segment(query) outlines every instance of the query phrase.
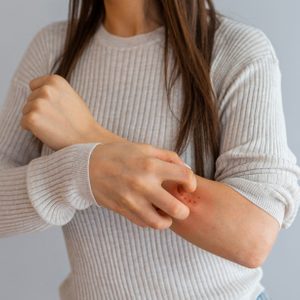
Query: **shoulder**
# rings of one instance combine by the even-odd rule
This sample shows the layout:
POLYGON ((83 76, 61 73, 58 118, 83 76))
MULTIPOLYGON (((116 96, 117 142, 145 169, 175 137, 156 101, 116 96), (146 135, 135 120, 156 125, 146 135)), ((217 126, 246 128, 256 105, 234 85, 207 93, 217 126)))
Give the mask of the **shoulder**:
POLYGON ((38 30, 33 38, 33 41, 40 41, 40 40, 47 44, 48 47, 52 50, 57 46, 59 42, 64 41, 66 33, 68 22, 67 20, 62 20, 58 21, 52 22, 46 25, 45 25, 38 30))
POLYGON ((212 79, 217 95, 221 88, 222 89, 227 86, 246 68, 254 64, 258 64, 267 61, 278 65, 278 59, 272 43, 265 33, 260 29, 229 18, 224 16, 219 16, 220 23, 215 35, 212 63, 212 79))
POLYGON ((231 62, 247 63, 265 56, 270 56, 274 59, 277 59, 274 48, 270 40, 264 32, 260 29, 252 26, 224 16, 219 16, 220 24, 216 32, 215 38, 214 53, 215 58, 222 56, 227 58, 231 62))
POLYGON ((20 60, 17 68, 14 73, 13 78, 18 80, 26 84, 33 78, 37 77, 42 76, 50 72, 54 60, 61 52, 63 50, 67 26, 67 20, 62 20, 49 23, 40 28, 33 36, 29 42, 20 60))

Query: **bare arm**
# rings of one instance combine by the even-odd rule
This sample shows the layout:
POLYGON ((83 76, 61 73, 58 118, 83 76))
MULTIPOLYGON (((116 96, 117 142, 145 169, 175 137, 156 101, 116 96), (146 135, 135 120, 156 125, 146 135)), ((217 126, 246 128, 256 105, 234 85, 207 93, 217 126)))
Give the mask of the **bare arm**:
MULTIPOLYGON (((264 261, 271 249, 280 228, 289 226, 296 214, 299 191, 297 180, 300 176, 299 168, 296 164, 295 157, 289 149, 286 140, 286 136, 283 111, 281 106, 280 77, 278 62, 273 56, 267 55, 254 60, 232 77, 234 81, 224 88, 224 94, 220 95, 222 102, 220 108, 220 114, 222 126, 222 139, 220 149, 220 154, 216 162, 216 171, 214 181, 198 176, 197 189, 192 195, 191 210, 190 216, 185 220, 175 221, 171 228, 176 233, 192 243, 208 251, 248 267, 257 267, 264 261), (257 77, 260 83, 265 88, 256 88, 257 77), (240 128, 248 129, 240 132, 240 128)), ((108 143, 124 139, 117 136, 100 127, 99 132, 88 130, 89 134, 82 140, 74 139, 75 143, 92 143, 97 142, 108 143)), ((53 144, 60 145, 59 133, 56 139, 53 133, 56 130, 51 130, 51 139, 53 144)), ((45 132, 56 122, 49 122, 49 126, 44 131, 40 132, 41 138, 46 138, 45 132)), ((43 115, 49 114, 49 110, 43 110, 39 112, 43 115)), ((70 92, 70 101, 74 99, 74 94, 70 92)), ((78 110, 81 117, 83 110, 78 110)), ((34 126, 40 130, 41 126, 34 126)))
MULTIPOLYGON (((173 219, 170 229, 188 241, 201 248, 232 261, 250 268, 255 268, 263 263, 270 251, 275 241, 280 228, 279 223, 271 216, 244 197, 229 186, 223 183, 212 180, 196 175, 197 179, 197 188, 192 194, 176 188, 179 186, 165 181, 163 187, 174 196, 185 204, 190 208, 190 215, 184 220, 173 219)), ((99 132, 94 131, 94 137, 91 141, 101 141, 103 144, 126 140, 102 128, 99 128, 99 132)))
POLYGON ((247 267, 252 268, 260 266, 266 258, 270 251, 275 241, 280 228, 278 222, 271 216, 230 187, 222 183, 197 176, 197 188, 195 192, 189 193, 177 191, 175 187, 169 191, 184 203, 190 208, 190 214, 186 220, 173 220, 170 229, 185 239, 199 247, 222 257, 247 267))

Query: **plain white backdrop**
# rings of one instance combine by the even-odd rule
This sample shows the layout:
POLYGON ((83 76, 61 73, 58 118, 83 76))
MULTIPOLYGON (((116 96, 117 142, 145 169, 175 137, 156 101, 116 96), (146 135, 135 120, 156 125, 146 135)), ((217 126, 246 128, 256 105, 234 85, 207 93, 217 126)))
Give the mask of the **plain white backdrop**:
MULTIPOLYGON (((44 231, 0 239, 0 299, 7 300, 58 300, 58 287, 69 271, 68 259, 61 230, 58 226, 44 231)), ((246 23, 262 29, 267 35, 273 44, 281 63, 283 94, 283 103, 286 120, 289 146, 300 160, 300 139, 299 135, 300 121, 299 115, 300 109, 299 93, 300 81, 299 73, 300 67, 300 45, 299 36, 300 20, 298 14, 300 10, 299 1, 259 0, 246 1, 222 0, 215 1, 218 9, 223 13, 246 23)), ((68 0, 36 0, 18 1, 0 1, 0 35, 1 39, 0 58, 0 104, 4 101, 11 77, 27 46, 34 35, 41 27, 51 22, 67 18, 68 0)), ((298 217, 290 229, 282 231, 269 257, 264 265, 264 277, 263 282, 274 300, 300 300, 299 274, 300 270, 300 217, 298 217)))

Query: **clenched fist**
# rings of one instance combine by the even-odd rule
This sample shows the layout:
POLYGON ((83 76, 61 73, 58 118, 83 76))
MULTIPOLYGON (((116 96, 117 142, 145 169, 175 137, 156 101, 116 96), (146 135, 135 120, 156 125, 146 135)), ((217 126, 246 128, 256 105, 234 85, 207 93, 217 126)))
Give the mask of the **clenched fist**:
POLYGON ((93 117, 86 104, 83 100, 64 78, 58 75, 48 75, 36 78, 30 81, 31 94, 28 96, 27 101, 22 110, 23 116, 21 120, 21 127, 26 130, 30 131, 44 143, 54 150, 58 150, 67 146, 77 143, 89 142, 89 137, 96 127, 99 125, 93 117))

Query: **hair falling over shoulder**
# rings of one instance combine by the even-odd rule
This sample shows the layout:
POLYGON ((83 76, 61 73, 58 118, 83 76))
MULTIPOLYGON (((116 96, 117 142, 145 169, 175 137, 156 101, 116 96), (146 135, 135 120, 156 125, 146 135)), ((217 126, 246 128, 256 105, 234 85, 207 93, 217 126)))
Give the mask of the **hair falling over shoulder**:
MULTIPOLYGON (((192 133, 194 145, 195 163, 194 172, 200 176, 204 176, 204 164, 207 159, 208 155, 212 155, 215 162, 219 152, 219 138, 220 132, 218 115, 213 88, 210 77, 210 72, 215 33, 219 24, 218 15, 211 0, 150 0, 155 2, 165 29, 165 45, 164 56, 165 84, 167 92, 168 101, 170 101, 170 91, 177 78, 181 76, 184 95, 184 99, 176 142, 175 151, 180 155, 184 150, 192 133), (168 68, 167 64, 170 46, 173 51, 174 59, 174 64, 172 68, 171 77, 168 77, 168 68)), ((104 1, 94 0, 69 0, 69 7, 68 24, 63 53, 56 61, 52 71, 68 80, 78 60, 96 32, 103 20, 105 15, 104 1)))

